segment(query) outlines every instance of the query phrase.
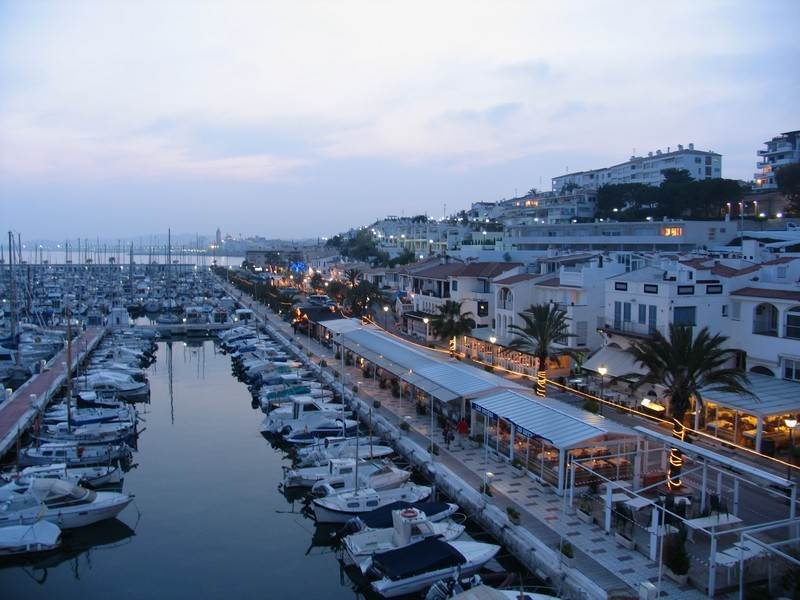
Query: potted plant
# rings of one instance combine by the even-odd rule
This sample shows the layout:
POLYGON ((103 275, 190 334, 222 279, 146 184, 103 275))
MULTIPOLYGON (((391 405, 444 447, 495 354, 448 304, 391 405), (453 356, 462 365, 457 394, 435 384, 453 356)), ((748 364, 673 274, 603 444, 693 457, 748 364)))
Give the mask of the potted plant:
POLYGON ((385 378, 381 378, 379 381, 379 388, 382 389, 386 389, 388 386, 387 381, 385 378))
POLYGON ((406 421, 402 421, 399 426, 402 431, 407 432, 410 430, 410 426, 408 422, 406 421))
POLYGON ((381 403, 380 400, 376 399, 374 399, 373 402, 373 408, 378 409, 381 407, 381 403))
POLYGON ((521 521, 521 516, 518 510, 512 506, 508 506, 506 509, 507 515, 510 521, 515 525, 519 525, 521 521))
POLYGON ((439 455, 439 448, 437 444, 433 443, 434 444, 430 444, 429 449, 428 447, 430 453, 434 455, 439 455))
POLYGON ((480 435, 477 434, 473 435, 469 438, 472 443, 474 448, 479 448, 481 447, 483 442, 483 437, 480 435))
POLYGON ((525 469, 523 461, 515 456, 511 463, 512 468, 514 472, 514 477, 523 477, 525 473, 525 469))
POLYGON ((594 500, 593 496, 589 492, 582 494, 578 500, 578 504, 576 512, 578 519, 586 523, 592 523, 593 519, 592 508, 593 508, 594 500))
POLYGON ((329 365, 327 365, 327 361, 325 359, 321 359, 319 363, 319 365, 321 368, 325 368, 329 365))
POLYGON ((685 533, 682 531, 668 536, 664 541, 663 556, 663 561, 667 577, 679 585, 685 585, 687 581, 690 564, 690 558, 685 546, 685 533))
POLYGON ((487 496, 492 496, 491 483, 489 482, 484 483, 486 484, 481 484, 478 489, 481 493, 481 494, 485 494, 487 496))
POLYGON ((391 392, 393 397, 398 398, 400 397, 400 386, 397 380, 395 379, 396 380, 392 380, 391 388, 391 392))
POLYGON ((567 540, 563 540, 560 545, 560 551, 562 558, 563 563, 567 566, 571 568, 575 566, 574 550, 571 543, 567 540))
POLYGON ((355 395, 358 395, 358 390, 359 392, 358 386, 356 383, 354 386, 353 384, 352 390, 355 395))

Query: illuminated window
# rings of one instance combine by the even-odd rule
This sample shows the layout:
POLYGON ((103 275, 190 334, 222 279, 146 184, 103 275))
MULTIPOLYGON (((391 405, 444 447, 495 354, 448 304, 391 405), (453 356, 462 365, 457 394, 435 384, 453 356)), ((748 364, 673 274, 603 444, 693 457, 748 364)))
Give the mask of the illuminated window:
POLYGON ((682 227, 674 226, 669 227, 662 227, 662 236, 671 237, 679 237, 683 235, 682 227))

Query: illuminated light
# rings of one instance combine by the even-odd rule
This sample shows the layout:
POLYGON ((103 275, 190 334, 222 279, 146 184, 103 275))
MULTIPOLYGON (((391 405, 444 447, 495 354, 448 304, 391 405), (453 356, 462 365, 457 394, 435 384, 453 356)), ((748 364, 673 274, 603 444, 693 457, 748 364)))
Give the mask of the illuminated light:
POLYGON ((496 343, 497 339, 495 336, 491 336, 489 339, 490 343, 494 345, 496 343))
MULTIPOLYGON (((683 234, 683 228, 679 226, 669 226, 667 227, 663 227, 661 231, 661 235, 667 237, 681 237, 683 234)), ((652 219, 652 217, 648 217, 648 221, 652 219)))
POLYGON ((536 395, 541 398, 544 398, 546 395, 547 375, 545 370, 541 369, 537 370, 536 389, 536 395))
POLYGON ((760 218, 765 218, 766 216, 767 215, 763 212, 762 212, 758 214, 760 218))
POLYGON ((603 366, 601 366, 597 368, 598 372, 601 376, 605 376, 606 375, 608 371, 607 367, 603 366))
POLYGON ((429 323, 429 319, 426 317, 424 318, 423 319, 423 323, 427 325, 429 323))
POLYGON ((781 218, 783 217, 783 213, 780 213, 780 212, 776 214, 776 218, 780 219, 781 218))
POLYGON ((619 212, 619 209, 617 208, 613 208, 613 212, 619 212))

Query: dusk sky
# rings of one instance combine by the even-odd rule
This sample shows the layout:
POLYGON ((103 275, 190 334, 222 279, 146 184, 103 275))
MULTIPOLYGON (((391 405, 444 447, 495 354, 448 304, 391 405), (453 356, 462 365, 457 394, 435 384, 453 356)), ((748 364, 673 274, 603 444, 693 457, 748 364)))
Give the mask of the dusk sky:
POLYGON ((554 175, 622 162, 632 155, 688 143, 723 154, 723 177, 751 180, 761 142, 783 131, 800 128, 800 2, 473 2, 170 2, 0 2, 0 225, 30 238, 137 236, 166 230, 211 235, 218 225, 224 232, 295 238, 327 235, 390 214, 451 213, 476 201, 495 201, 533 188, 548 189, 554 175))

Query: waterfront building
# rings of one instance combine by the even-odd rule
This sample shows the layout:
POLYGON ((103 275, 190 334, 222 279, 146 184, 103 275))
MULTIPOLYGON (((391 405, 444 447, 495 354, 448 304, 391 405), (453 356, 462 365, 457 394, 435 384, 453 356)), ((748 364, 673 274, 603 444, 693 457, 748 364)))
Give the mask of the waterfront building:
POLYGON ((498 247, 499 251, 534 251, 543 252, 555 249, 574 251, 597 251, 622 252, 627 251, 650 252, 667 251, 671 252, 688 251, 711 246, 725 245, 737 236, 737 224, 729 220, 719 221, 693 221, 677 219, 658 221, 638 221, 634 222, 598 221, 587 223, 572 223, 552 224, 530 223, 509 226, 498 247))
POLYGON ((758 150, 757 154, 759 159, 756 165, 757 170, 754 175, 754 189, 758 191, 777 190, 777 184, 775 178, 775 172, 780 168, 787 165, 800 162, 800 129, 780 134, 765 142, 766 149, 758 150))
POLYGON ((654 152, 649 152, 647 156, 631 156, 629 160, 609 167, 592 170, 569 173, 552 179, 552 189, 557 192, 561 192, 566 188, 589 188, 596 189, 604 185, 637 183, 658 186, 663 180, 663 171, 669 169, 685 169, 694 180, 721 178, 721 170, 722 156, 716 152, 696 150, 691 142, 686 148, 680 144, 675 151, 668 147, 666 153, 659 149, 654 152))

